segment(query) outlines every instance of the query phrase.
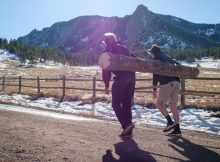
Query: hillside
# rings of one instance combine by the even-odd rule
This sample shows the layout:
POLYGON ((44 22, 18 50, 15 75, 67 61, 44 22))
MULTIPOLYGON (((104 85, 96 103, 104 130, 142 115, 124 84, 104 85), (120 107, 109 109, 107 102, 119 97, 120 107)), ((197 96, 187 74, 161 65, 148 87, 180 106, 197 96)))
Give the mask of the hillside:
POLYGON ((35 29, 25 36, 18 38, 19 41, 29 44, 39 45, 45 47, 59 48, 59 49, 73 53, 98 53, 101 51, 100 42, 103 39, 102 36, 105 32, 114 32, 119 38, 120 42, 128 46, 132 50, 140 50, 148 47, 155 43, 159 44, 162 47, 170 49, 193 49, 197 48, 220 47, 220 24, 196 24, 173 16, 157 14, 149 10, 143 5, 139 5, 133 13, 124 17, 114 17, 92 16, 83 16, 75 18, 69 21, 56 23, 51 26, 39 31, 35 29))

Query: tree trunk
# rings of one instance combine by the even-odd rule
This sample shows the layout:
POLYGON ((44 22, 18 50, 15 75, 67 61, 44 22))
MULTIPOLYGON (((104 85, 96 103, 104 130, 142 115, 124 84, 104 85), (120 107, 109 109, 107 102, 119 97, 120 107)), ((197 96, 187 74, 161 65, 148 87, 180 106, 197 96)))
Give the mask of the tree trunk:
POLYGON ((146 73, 147 72, 151 73, 164 75, 169 76, 177 76, 185 78, 194 78, 198 76, 199 74, 199 70, 198 68, 181 65, 173 65, 162 62, 157 60, 143 59, 135 57, 130 57, 122 55, 110 54, 112 53, 105 52, 100 56, 99 60, 99 64, 103 69, 112 70, 129 71, 136 72, 134 71, 146 73))

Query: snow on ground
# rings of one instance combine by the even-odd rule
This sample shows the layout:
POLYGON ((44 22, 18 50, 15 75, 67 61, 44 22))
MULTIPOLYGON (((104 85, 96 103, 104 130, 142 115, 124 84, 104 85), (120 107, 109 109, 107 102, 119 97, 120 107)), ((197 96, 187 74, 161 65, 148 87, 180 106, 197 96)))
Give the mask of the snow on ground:
POLYGON ((207 68, 211 68, 220 69, 220 60, 214 60, 210 61, 200 61, 199 65, 202 67, 207 68))
POLYGON ((1 69, 5 69, 8 65, 5 63, 3 62, 6 60, 18 60, 18 57, 14 54, 12 54, 5 50, 1 49, 0 50, 0 67, 1 69))
POLYGON ((207 68, 220 69, 220 61, 219 59, 215 60, 214 60, 211 58, 205 57, 200 60, 196 59, 196 61, 192 63, 190 63, 190 64, 184 61, 181 61, 181 64, 184 65, 190 66, 193 67, 197 67, 197 65, 198 65, 203 68, 207 68))
POLYGON ((78 121, 100 121, 100 120, 89 118, 82 117, 80 116, 65 114, 52 112, 40 110, 34 109, 29 109, 24 107, 11 105, 0 104, 0 109, 12 111, 27 113, 32 114, 44 116, 55 118, 62 119, 78 121))
POLYGON ((0 49, 0 61, 3 60, 9 60, 7 59, 15 60, 19 60, 19 59, 16 55, 11 53, 6 50, 0 49))
MULTIPOLYGON (((27 95, 16 94, 8 95, 0 92, 0 102, 5 103, 17 104, 28 107, 36 107, 45 109, 50 110, 55 110, 61 112, 67 112, 77 114, 81 114, 95 116, 110 119, 117 120, 110 104, 106 103, 98 102, 93 105, 87 104, 82 105, 80 101, 76 102, 58 102, 53 100, 53 98, 40 98, 32 102, 27 95)), ((215 134, 220 135, 220 118, 210 117, 213 112, 200 109, 189 108, 189 109, 180 110, 181 128, 191 130, 202 131, 215 134)), ((166 122, 165 118, 161 114, 157 109, 150 109, 138 105, 134 105, 132 111, 134 122, 138 125, 148 124, 158 126, 165 126, 166 122)), ((20 107, 8 106, 7 110, 8 109, 14 110, 17 109, 21 109, 20 107)), ((66 119, 69 119, 71 117, 67 116, 66 119)), ((34 112, 37 114, 40 112, 34 112)), ((32 110, 27 109, 28 111, 32 110)), ((65 118, 63 115, 62 118, 65 118)))

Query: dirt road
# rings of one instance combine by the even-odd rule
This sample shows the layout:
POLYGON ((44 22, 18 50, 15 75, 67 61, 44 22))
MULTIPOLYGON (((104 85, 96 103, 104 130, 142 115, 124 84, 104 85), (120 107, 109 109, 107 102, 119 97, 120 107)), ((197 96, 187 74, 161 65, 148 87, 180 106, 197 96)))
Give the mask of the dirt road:
POLYGON ((218 136, 202 133, 187 131, 183 131, 183 138, 174 138, 166 136, 162 133, 162 128, 148 126, 135 128, 134 133, 134 139, 122 141, 118 136, 121 130, 117 122, 103 121, 78 121, 59 119, 43 116, 11 111, 3 110, 0 109, 0 162, 7 162, 21 161, 34 162, 45 162, 49 161, 56 162, 60 162, 64 161, 71 162, 151 162, 149 161, 156 162, 190 161, 199 162, 216 162, 220 161, 220 137, 218 136))

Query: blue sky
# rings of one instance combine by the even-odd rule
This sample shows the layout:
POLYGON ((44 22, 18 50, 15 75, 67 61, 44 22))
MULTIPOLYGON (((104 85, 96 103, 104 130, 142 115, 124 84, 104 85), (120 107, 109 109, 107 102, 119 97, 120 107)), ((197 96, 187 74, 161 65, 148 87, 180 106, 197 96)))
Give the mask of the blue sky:
POLYGON ((220 11, 219 13, 220 0, 1 0, 0 19, 0 38, 15 39, 20 36, 24 36, 34 29, 40 30, 45 27, 49 27, 56 22, 61 21, 67 21, 74 18, 78 16, 89 15, 113 16, 117 16, 121 17, 132 14, 136 8, 139 4, 143 4, 148 7, 148 9, 155 13, 158 13, 166 15, 172 15, 196 23, 211 23, 213 24, 220 23, 220 11))

